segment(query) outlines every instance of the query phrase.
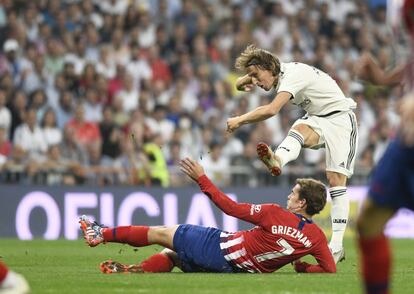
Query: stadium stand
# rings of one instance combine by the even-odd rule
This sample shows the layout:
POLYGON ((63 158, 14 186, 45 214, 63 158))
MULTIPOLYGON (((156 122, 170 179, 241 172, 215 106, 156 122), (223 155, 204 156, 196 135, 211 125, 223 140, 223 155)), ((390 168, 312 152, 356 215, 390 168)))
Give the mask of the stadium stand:
POLYGON ((312 64, 333 76, 347 96, 353 97, 358 103, 359 135, 359 156, 351 184, 365 183, 372 167, 382 155, 399 122, 394 103, 401 90, 380 88, 360 83, 354 77, 354 66, 364 51, 374 54, 383 68, 395 62, 395 56, 405 56, 403 37, 396 41, 385 24, 385 9, 381 6, 370 7, 365 1, 304 1, 171 0, 33 0, 5 0, 0 3, 0 155, 0 183, 63 185, 109 185, 180 186, 189 185, 178 169, 178 159, 188 156, 201 160, 212 181, 223 186, 230 184, 252 186, 291 183, 295 178, 308 175, 324 177, 324 152, 305 150, 299 159, 288 166, 280 178, 272 178, 258 160, 255 154, 256 142, 263 141, 276 145, 280 143, 293 121, 303 115, 297 107, 285 107, 279 115, 260 123, 243 127, 231 136, 225 133, 226 119, 232 115, 245 112, 272 98, 271 94, 258 89, 251 93, 236 92, 234 84, 238 74, 234 67, 234 60, 247 44, 254 43, 277 54, 283 62, 296 61, 312 64))

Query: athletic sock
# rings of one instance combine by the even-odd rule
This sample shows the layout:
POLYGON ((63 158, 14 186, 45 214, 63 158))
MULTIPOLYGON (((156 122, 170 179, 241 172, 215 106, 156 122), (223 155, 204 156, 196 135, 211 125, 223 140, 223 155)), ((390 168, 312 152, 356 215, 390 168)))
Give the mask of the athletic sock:
POLYGON ((162 272, 170 272, 174 266, 174 265, 172 261, 167 255, 160 253, 159 253, 149 257, 149 258, 143 261, 140 265, 144 271, 145 272, 161 273, 162 272))
POLYGON ((359 242, 359 246, 361 250, 361 262, 364 284, 366 293, 371 294, 385 294, 389 293, 389 283, 391 267, 391 255, 389 243, 386 237, 382 233, 381 235, 373 238, 366 238, 360 237, 359 242))
POLYGON ((103 228, 102 232, 105 242, 127 243, 132 246, 139 247, 145 246, 149 245, 148 240, 148 234, 149 226, 120 226, 113 228, 103 228))
POLYGON ((6 265, 1 262, 0 263, 0 285, 2 284, 6 277, 8 273, 8 269, 6 265))
POLYGON ((329 192, 332 200, 331 217, 332 225, 332 235, 330 245, 331 249, 335 252, 343 247, 343 239, 346 227, 348 221, 349 211, 349 199, 346 193, 347 189, 345 186, 338 186, 329 188, 329 192))
POLYGON ((291 129, 288 133, 287 137, 286 137, 278 147, 275 152, 275 153, 278 157, 280 160, 281 168, 289 162, 296 159, 299 155, 302 147, 303 147, 304 143, 304 139, 302 135, 297 131, 293 129, 291 129))

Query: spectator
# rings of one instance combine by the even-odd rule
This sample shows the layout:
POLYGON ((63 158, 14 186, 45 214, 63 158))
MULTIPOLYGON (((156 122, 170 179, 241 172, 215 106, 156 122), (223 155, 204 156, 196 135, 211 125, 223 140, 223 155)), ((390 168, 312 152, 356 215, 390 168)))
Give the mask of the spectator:
POLYGON ((106 106, 103 111, 103 119, 99 126, 102 137, 102 144, 101 148, 103 157, 104 155, 112 159, 116 159, 121 153, 120 143, 122 136, 121 130, 118 128, 114 122, 113 115, 113 110, 110 106, 106 106))
POLYGON ((1 75, 7 72, 11 74, 14 81, 17 81, 21 72, 21 61, 19 57, 18 58, 19 44, 15 39, 8 39, 3 45, 3 47, 4 55, 0 56, 0 73, 1 75))
POLYGON ((78 104, 75 109, 74 118, 67 123, 65 127, 74 131, 74 139, 82 146, 87 147, 87 145, 101 141, 101 137, 99 129, 97 124, 93 122, 87 121, 85 117, 85 109, 82 104, 78 104))
POLYGON ((73 107, 74 103, 73 98, 73 94, 69 91, 61 91, 59 99, 58 104, 55 109, 56 113, 57 126, 61 129, 63 129, 65 125, 69 122, 73 115, 73 107))
POLYGON ((44 57, 42 55, 38 55, 34 60, 33 65, 33 69, 27 69, 22 73, 21 78, 22 87, 27 94, 31 94, 34 90, 46 88, 48 80, 47 79, 47 71, 45 67, 44 57))
POLYGON ((160 145, 162 145, 162 140, 161 135, 157 134, 152 137, 152 141, 148 142, 143 145, 143 151, 148 159, 148 163, 150 175, 151 185, 154 186, 161 186, 165 188, 169 186, 169 176, 166 162, 163 154, 161 150, 160 145))
POLYGON ((147 118, 145 122, 149 129, 153 134, 160 134, 163 141, 164 142, 168 142, 171 138, 173 134, 175 127, 173 123, 165 117, 167 117, 167 108, 163 106, 159 105, 156 105, 153 112, 152 116, 147 118))
POLYGON ((102 112, 103 106, 99 98, 98 93, 95 88, 89 86, 85 93, 85 98, 86 98, 84 103, 85 115, 91 123, 92 122, 99 123, 102 119, 102 112))
POLYGON ((122 100, 123 111, 128 113, 135 109, 139 106, 139 92, 135 86, 134 85, 133 77, 131 75, 127 74, 124 78, 123 83, 123 85, 119 92, 117 92, 116 97, 115 99, 119 99, 122 100))
POLYGON ((230 176, 229 170, 230 166, 229 158, 222 156, 222 145, 218 143, 214 142, 209 146, 210 151, 203 157, 203 165, 207 174, 211 180, 221 186, 225 186, 229 184, 230 176))
POLYGON ((6 163, 7 159, 11 154, 12 149, 12 145, 10 141, 8 139, 8 133, 6 128, 2 125, 0 125, 0 171, 2 167, 5 163, 6 163))
POLYGON ((58 128, 57 124, 56 115, 53 109, 52 108, 48 108, 44 113, 41 122, 41 126, 43 130, 44 138, 48 147, 60 144, 62 141, 62 132, 60 128, 58 128))
POLYGON ((0 125, 6 132, 6 140, 9 136, 9 133, 12 121, 12 117, 10 111, 6 105, 7 100, 6 93, 3 89, 0 89, 0 125))
POLYGON ((28 153, 30 158, 39 159, 39 156, 42 157, 46 154, 48 147, 44 135, 43 131, 37 123, 37 113, 35 109, 31 108, 26 113, 25 122, 16 128, 13 140, 13 144, 21 147, 24 151, 28 153))

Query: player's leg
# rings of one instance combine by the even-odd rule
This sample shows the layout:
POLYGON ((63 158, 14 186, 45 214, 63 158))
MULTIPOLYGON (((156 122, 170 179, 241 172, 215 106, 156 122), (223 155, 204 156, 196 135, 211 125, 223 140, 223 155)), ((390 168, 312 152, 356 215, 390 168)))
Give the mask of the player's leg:
POLYGON ((175 232, 179 225, 173 226, 120 226, 112 228, 107 228, 103 227, 97 223, 89 221, 86 216, 82 216, 79 222, 86 241, 90 247, 94 247, 102 243, 111 242, 128 244, 137 247, 141 247, 156 244, 163 246, 167 248, 173 249, 173 240, 175 232))
MULTIPOLYGON (((101 266, 101 270, 106 273, 119 272, 132 272, 136 273, 143 272, 164 272, 171 271, 174 265, 177 266, 185 272, 234 272, 233 268, 226 260, 223 252, 220 246, 221 238, 229 235, 216 228, 209 228, 192 225, 181 225, 176 228, 173 239, 172 250, 167 249, 160 253, 152 256, 138 265, 125 265, 111 261, 104 262, 101 266)), ((160 229, 156 229, 153 236, 148 238, 159 244, 159 239, 165 240, 164 233, 169 234, 168 230, 163 233, 160 229)))
POLYGON ((358 240, 361 253, 361 264, 364 283, 366 293, 388 293, 389 289, 389 283, 391 268, 391 253, 389 244, 387 239, 383 233, 385 225, 390 218, 394 215, 395 209, 383 207, 374 204, 370 198, 367 198, 364 203, 360 214, 357 221, 357 225, 359 236, 358 240))
POLYGON ((358 145, 358 132, 356 118, 354 112, 349 112, 340 114, 327 118, 314 118, 318 123, 322 132, 325 144, 326 174, 329 185, 329 190, 332 201, 331 215, 332 229, 332 236, 329 246, 336 262, 343 260, 344 256, 343 243, 343 239, 348 221, 349 211, 349 199, 346 186, 348 178, 352 176, 355 162, 355 156, 358 145))
POLYGON ((332 235, 331 240, 329 246, 331 250, 334 257, 336 263, 344 259, 343 240, 344 235, 348 221, 349 213, 349 198, 347 194, 347 186, 346 188, 347 177, 343 174, 336 172, 327 171, 326 173, 329 184, 329 191, 332 202, 331 213, 332 231, 332 235))
POLYGON ((371 181, 367 199, 364 204, 357 223, 359 234, 359 245, 361 249, 361 262, 364 284, 367 293, 388 293, 390 281, 391 263, 391 253, 387 238, 384 236, 383 231, 386 223, 393 215, 398 208, 405 207, 414 210, 414 147, 408 147, 403 144, 397 139, 391 142, 388 147, 383 156, 372 173, 371 181))
POLYGON ((118 273, 156 273, 171 272, 174 266, 180 267, 180 262, 178 258, 177 253, 172 250, 166 248, 159 253, 158 253, 151 256, 139 264, 124 264, 111 260, 104 261, 100 265, 100 269, 103 273, 107 274, 118 273))
POLYGON ((259 143, 257 147, 257 152, 260 159, 265 163, 272 175, 276 176, 280 174, 282 169, 287 163, 296 159, 299 155, 302 147, 310 147, 318 144, 320 137, 318 133, 313 130, 311 126, 302 123, 298 123, 291 128, 287 136, 277 148, 275 152, 272 152, 270 148, 264 143, 259 143))

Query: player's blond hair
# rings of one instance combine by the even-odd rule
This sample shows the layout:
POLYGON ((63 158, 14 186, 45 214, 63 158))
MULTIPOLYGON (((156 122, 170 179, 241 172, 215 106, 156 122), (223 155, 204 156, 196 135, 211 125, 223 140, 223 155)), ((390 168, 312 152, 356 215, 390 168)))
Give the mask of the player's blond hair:
POLYGON ((245 71, 249 66, 254 65, 264 70, 268 70, 272 72, 275 77, 280 73, 280 61, 275 55, 268 51, 263 49, 257 48, 255 45, 251 44, 246 47, 246 48, 240 55, 236 60, 235 67, 240 70, 245 71))
POLYGON ((306 211, 307 214, 312 215, 318 214, 325 206, 327 199, 326 187, 323 183, 317 180, 309 178, 303 178, 295 180, 297 185, 298 183, 300 187, 299 194, 299 199, 305 199, 307 204, 306 211))

